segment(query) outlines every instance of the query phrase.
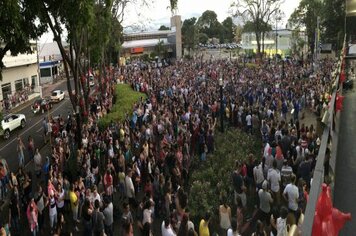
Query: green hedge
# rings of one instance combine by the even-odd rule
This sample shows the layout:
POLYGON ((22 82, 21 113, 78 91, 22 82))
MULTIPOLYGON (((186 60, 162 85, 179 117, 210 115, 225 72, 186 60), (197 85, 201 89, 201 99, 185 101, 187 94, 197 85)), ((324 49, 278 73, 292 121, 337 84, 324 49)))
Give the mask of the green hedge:
POLYGON ((112 121, 122 121, 125 119, 125 115, 129 113, 130 117, 133 110, 133 105, 140 100, 140 98, 146 99, 146 94, 139 92, 134 91, 129 84, 119 84, 117 85, 116 86, 116 99, 115 103, 112 108, 111 112, 109 113, 104 117, 99 120, 99 127, 107 127, 111 122, 112 121))
POLYGON ((192 174, 190 180, 189 202, 188 207, 195 222, 198 222, 204 216, 206 211, 216 212, 216 211, 221 203, 221 196, 223 195, 227 197, 228 203, 231 207, 233 204, 233 195, 232 180, 231 176, 236 160, 244 161, 251 152, 257 158, 259 158, 261 153, 261 144, 259 137, 248 135, 239 129, 230 128, 223 134, 216 132, 215 139, 215 151, 213 155, 208 155, 206 162, 200 162, 199 157, 194 157, 192 165, 192 174))

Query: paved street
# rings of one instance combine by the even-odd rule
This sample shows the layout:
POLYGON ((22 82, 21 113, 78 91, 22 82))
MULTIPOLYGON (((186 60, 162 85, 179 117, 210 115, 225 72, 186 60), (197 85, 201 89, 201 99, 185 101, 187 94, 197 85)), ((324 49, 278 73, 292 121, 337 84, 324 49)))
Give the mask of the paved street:
MULTIPOLYGON (((17 135, 21 136, 24 143, 27 147, 27 139, 30 134, 34 139, 35 147, 39 147, 41 149, 44 145, 42 134, 43 134, 41 122, 44 116, 48 116, 48 113, 42 114, 33 114, 32 109, 31 111, 32 102, 25 105, 28 106, 22 106, 22 109, 19 110, 15 108, 16 112, 12 113, 18 113, 25 114, 27 121, 26 127, 23 129, 18 129, 12 132, 9 140, 5 140, 2 138, 0 138, 0 153, 1 157, 6 159, 8 163, 9 167, 11 171, 16 171, 18 167, 18 162, 16 150, 17 146, 17 135)), ((53 108, 50 110, 49 114, 54 116, 59 114, 66 115, 72 108, 68 96, 66 96, 65 100, 58 103, 59 104, 54 104, 53 108)), ((43 90, 43 96, 49 96, 53 89, 60 89, 66 92, 67 88, 66 80, 63 80, 56 84, 46 85, 43 90)), ((29 159, 28 155, 25 151, 25 163, 28 163, 29 159)))
POLYGON ((355 235, 356 229, 356 206, 355 202, 356 196, 356 186, 355 182, 356 178, 356 150, 355 146, 356 136, 356 125, 355 121, 356 109, 356 90, 345 93, 345 98, 343 104, 343 110, 341 114, 340 131, 337 156, 336 169, 336 174, 334 194, 334 207, 335 207, 344 212, 350 212, 352 216, 352 221, 345 224, 339 235, 346 236, 355 235))

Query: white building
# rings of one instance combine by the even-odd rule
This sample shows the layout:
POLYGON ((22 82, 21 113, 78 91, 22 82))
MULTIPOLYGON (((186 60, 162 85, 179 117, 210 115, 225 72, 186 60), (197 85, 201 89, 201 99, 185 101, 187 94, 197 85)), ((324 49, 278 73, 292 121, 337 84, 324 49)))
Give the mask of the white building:
POLYGON ((182 25, 181 16, 177 15, 171 17, 171 30, 155 31, 146 32, 124 33, 124 41, 122 45, 121 53, 125 58, 139 56, 145 54, 149 54, 155 50, 156 45, 158 45, 161 41, 162 45, 169 55, 169 57, 173 57, 179 60, 182 56, 182 50, 181 27, 182 25))
MULTIPOLYGON (((40 78, 40 83, 41 85, 54 82, 57 76, 58 77, 59 76, 63 69, 62 56, 59 49, 57 42, 54 42, 50 43, 40 44, 39 56, 40 78)), ((65 48, 68 44, 69 43, 63 42, 62 43, 65 48)))
MULTIPOLYGON (((264 42, 264 50, 267 55, 275 55, 276 53, 282 55, 290 55, 292 48, 293 40, 292 33, 292 29, 280 29, 276 30, 273 30, 266 33, 265 38, 263 43, 261 39, 261 52, 262 50, 262 45, 264 42)), ((246 50, 252 50, 253 52, 257 52, 257 43, 255 33, 251 32, 247 32, 242 34, 242 48, 246 50)), ((299 38, 303 39, 306 43, 306 39, 303 30, 299 34, 299 38)), ((307 46, 305 43, 305 47, 307 46)))
POLYGON ((40 95, 40 91, 38 75, 38 61, 36 47, 36 42, 32 42, 31 49, 32 47, 32 53, 26 54, 20 54, 17 56, 11 56, 11 52, 7 52, 3 59, 5 67, 2 72, 3 79, 0 83, 1 88, 0 93, 0 101, 4 104, 11 104, 11 107, 17 106, 19 104, 27 100, 35 97, 40 95))

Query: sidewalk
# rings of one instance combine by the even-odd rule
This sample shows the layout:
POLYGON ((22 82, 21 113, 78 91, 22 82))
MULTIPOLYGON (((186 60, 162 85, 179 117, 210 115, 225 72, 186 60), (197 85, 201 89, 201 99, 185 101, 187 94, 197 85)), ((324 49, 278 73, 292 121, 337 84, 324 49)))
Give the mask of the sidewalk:
MULTIPOLYGON (((40 93, 35 93, 30 95, 28 100, 18 105, 11 109, 10 113, 17 113, 26 107, 30 105, 34 102, 34 100, 40 97, 40 93)), ((43 85, 42 88, 42 97, 50 96, 52 91, 60 84, 65 82, 65 80, 60 80, 55 83, 48 83, 43 85)))

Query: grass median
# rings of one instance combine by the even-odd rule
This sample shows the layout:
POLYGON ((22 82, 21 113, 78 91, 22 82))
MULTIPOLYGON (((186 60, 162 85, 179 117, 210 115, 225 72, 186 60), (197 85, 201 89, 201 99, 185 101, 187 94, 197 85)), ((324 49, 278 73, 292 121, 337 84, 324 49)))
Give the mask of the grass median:
POLYGON ((127 113, 130 117, 133 110, 133 108, 134 104, 138 102, 141 98, 146 100, 147 96, 147 95, 143 93, 135 91, 132 88, 129 84, 118 84, 116 87, 115 97, 116 95, 115 103, 112 108, 112 111, 99 120, 99 127, 104 128, 108 126, 112 121, 117 121, 121 122, 125 120, 126 116, 127 113))

